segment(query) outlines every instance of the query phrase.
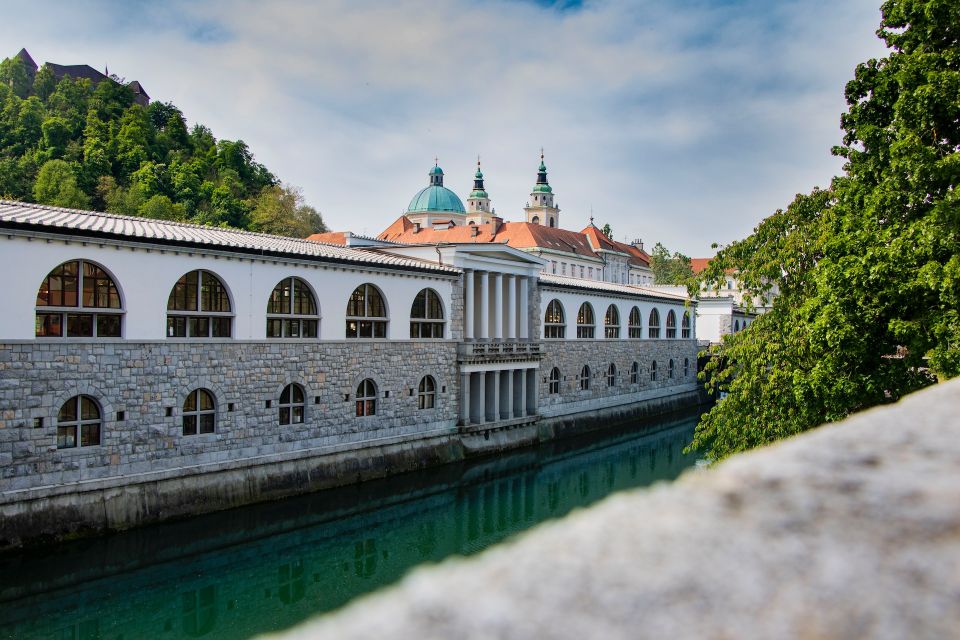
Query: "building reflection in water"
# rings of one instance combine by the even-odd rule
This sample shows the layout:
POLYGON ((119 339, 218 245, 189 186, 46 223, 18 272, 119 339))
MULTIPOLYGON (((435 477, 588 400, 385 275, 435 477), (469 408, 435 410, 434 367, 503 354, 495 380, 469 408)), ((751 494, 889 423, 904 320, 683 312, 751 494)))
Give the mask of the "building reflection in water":
POLYGON ((674 478, 696 460, 682 451, 691 440, 696 417, 642 427, 644 435, 625 432, 555 443, 479 462, 438 468, 379 481, 64 545, 0 557, 0 638, 30 639, 127 640, 138 638, 243 638, 294 625, 315 614, 336 609, 357 596, 394 582, 415 565, 475 552, 542 521, 557 517, 618 491, 674 478))

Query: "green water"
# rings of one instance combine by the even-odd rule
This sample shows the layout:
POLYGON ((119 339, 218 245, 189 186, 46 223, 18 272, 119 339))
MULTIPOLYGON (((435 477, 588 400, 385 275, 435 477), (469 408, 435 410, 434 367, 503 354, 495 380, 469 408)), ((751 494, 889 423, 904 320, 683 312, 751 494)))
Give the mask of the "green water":
POLYGON ((246 638, 265 632, 287 628, 314 615, 335 609, 356 597, 397 581, 414 566, 440 561, 451 555, 469 555, 546 520, 557 518, 615 492, 675 478, 696 460, 682 451, 691 440, 696 416, 645 424, 587 439, 568 440, 470 463, 442 467, 368 483, 99 538, 0 556, 0 638, 75 640, 110 640, 203 638, 246 638))

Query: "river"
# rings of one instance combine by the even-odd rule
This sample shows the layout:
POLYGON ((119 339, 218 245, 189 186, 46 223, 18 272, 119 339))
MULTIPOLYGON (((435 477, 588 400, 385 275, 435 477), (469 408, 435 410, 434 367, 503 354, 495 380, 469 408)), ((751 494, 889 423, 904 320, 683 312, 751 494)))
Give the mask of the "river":
POLYGON ((617 431, 556 442, 477 461, 429 469, 353 486, 100 537, 0 555, 0 639, 112 640, 204 638, 242 639, 291 626, 400 579, 410 568, 457 555, 470 555, 533 526, 588 505, 612 493, 673 479, 697 460, 682 451, 691 439, 698 415, 672 416, 657 422, 638 423, 617 431))

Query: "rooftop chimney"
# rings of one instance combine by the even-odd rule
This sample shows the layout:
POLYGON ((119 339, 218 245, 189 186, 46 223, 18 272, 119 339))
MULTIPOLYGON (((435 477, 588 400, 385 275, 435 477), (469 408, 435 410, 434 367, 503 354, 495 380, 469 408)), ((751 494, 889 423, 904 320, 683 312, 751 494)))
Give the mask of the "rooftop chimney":
POLYGON ((414 222, 413 225, 413 232, 414 234, 418 233, 421 229, 421 224, 418 222, 414 222))
POLYGON ((470 225, 471 231, 471 237, 477 237, 479 234, 479 229, 478 225, 472 224, 474 225, 470 225))
POLYGON ((645 250, 644 249, 642 240, 638 238, 639 239, 635 239, 632 243, 633 246, 641 251, 645 250))

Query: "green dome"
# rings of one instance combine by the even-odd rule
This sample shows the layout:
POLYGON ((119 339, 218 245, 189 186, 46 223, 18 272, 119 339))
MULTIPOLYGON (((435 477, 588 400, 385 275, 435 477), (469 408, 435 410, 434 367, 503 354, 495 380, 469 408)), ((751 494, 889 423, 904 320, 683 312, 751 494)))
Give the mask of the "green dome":
POLYGON ((533 189, 533 193, 552 193, 552 189, 550 185, 545 183, 540 184, 536 184, 533 189))
POLYGON ((484 190, 479 190, 475 189, 470 193, 469 198, 488 198, 488 193, 484 190))
POLYGON ((444 175, 443 171, 442 170, 439 166, 435 165, 430 171, 428 175, 444 175))
POLYGON ((452 191, 442 186, 436 185, 431 185, 418 192, 411 200, 407 210, 409 212, 427 212, 431 211, 465 213, 465 209, 463 204, 459 197, 452 191))

